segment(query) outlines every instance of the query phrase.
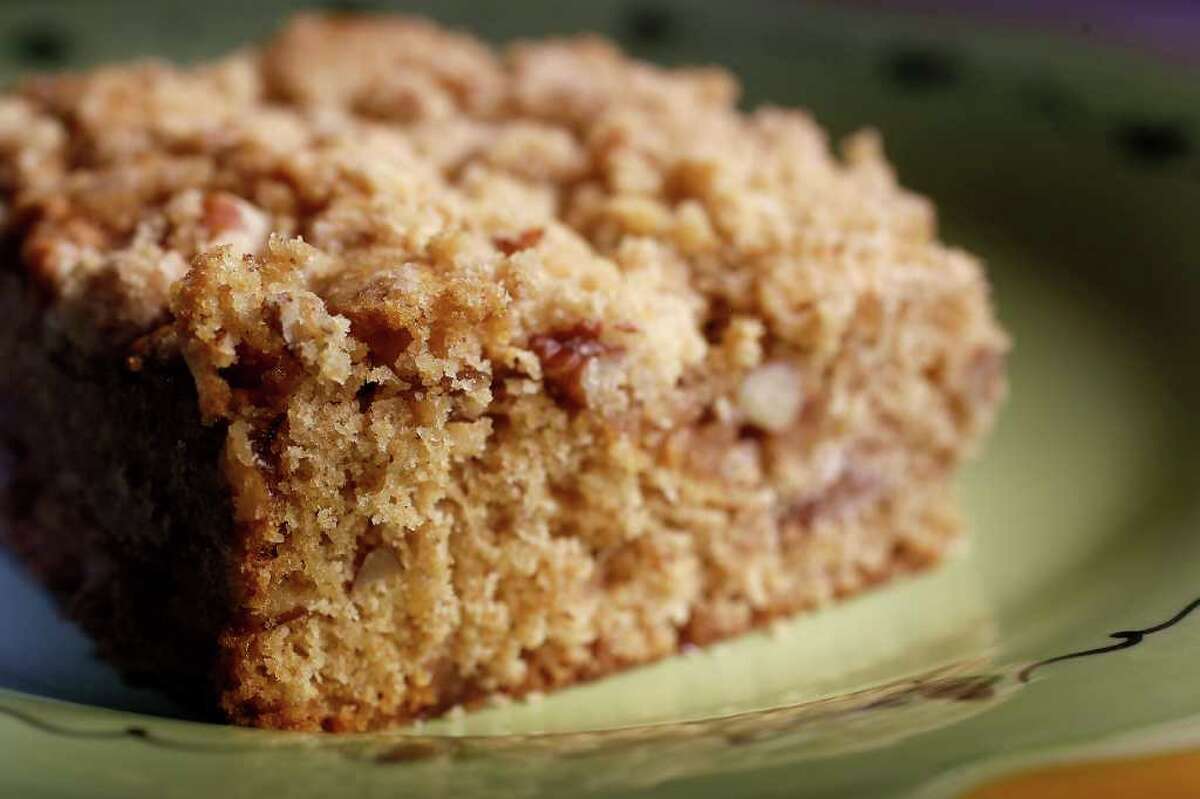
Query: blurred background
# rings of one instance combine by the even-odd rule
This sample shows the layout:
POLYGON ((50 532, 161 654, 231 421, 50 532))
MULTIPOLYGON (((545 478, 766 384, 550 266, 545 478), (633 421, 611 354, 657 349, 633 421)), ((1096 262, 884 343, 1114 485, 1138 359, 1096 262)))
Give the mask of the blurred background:
POLYGON ((1104 42, 1142 48, 1162 57, 1180 61, 1200 62, 1200 3, 1195 0, 842 0, 841 5, 850 5, 879 10, 904 10, 930 16, 950 14, 972 16, 998 24, 1048 28, 1063 33, 1104 42))
MULTIPOLYGON (((412 10, 442 16, 442 10, 458 17, 464 3, 408 2, 404 0, 265 0, 241 2, 214 0, 205 3, 80 0, 0 0, 1 34, 8 59, 33 66, 51 67, 97 54, 95 38, 100 34, 112 41, 115 34, 125 46, 137 41, 146 52, 154 52, 156 32, 176 41, 181 26, 187 30, 194 50, 201 53, 223 18, 227 25, 241 25, 245 39, 260 33, 264 22, 293 8, 308 7, 337 11, 412 10)), ((1071 36, 1146 50, 1160 57, 1177 61, 1200 62, 1200 3, 1195 0, 807 0, 751 0, 733 5, 741 12, 793 14, 803 8, 858 8, 887 14, 906 13, 934 25, 953 19, 972 19, 996 25, 1035 28, 1071 36)), ((606 31, 630 44, 660 43, 675 36, 688 24, 689 7, 726 5, 714 2, 673 3, 660 0, 630 0, 619 4, 617 29, 606 31)), ((506 33, 505 18, 528 18, 526 6, 539 6, 545 14, 561 16, 565 31, 579 15, 570 5, 596 5, 611 10, 613 3, 483 2, 473 3, 478 28, 506 33)))

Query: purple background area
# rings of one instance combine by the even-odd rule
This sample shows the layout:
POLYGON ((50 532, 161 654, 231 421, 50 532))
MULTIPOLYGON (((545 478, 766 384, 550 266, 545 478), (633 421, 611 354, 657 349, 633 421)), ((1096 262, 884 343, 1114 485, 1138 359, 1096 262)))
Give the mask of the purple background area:
POLYGON ((1173 61, 1200 64, 1200 0, 837 0, 836 4, 893 10, 913 11, 938 16, 969 17, 1025 27, 1041 26, 1054 31, 1068 33, 1106 43, 1137 47, 1173 61))

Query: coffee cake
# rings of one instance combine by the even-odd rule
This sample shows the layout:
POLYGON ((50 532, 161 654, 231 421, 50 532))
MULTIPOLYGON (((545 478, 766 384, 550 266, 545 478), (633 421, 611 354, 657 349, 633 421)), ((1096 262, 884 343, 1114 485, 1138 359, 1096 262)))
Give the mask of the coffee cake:
POLYGON ((931 203, 900 188, 873 133, 856 134, 835 151, 805 112, 778 108, 738 111, 736 81, 720 68, 665 69, 634 61, 597 37, 517 43, 500 52, 424 21, 389 17, 302 16, 263 46, 192 68, 149 62, 25 80, 0 101, 0 186, 9 256, 2 267, 0 430, 19 465, 8 503, 13 544, 119 669, 247 725, 341 731, 374 729, 489 698, 559 688, 731 636, 938 561, 961 528, 948 483, 987 427, 1002 395, 1006 338, 994 320, 980 263, 939 242, 931 203))

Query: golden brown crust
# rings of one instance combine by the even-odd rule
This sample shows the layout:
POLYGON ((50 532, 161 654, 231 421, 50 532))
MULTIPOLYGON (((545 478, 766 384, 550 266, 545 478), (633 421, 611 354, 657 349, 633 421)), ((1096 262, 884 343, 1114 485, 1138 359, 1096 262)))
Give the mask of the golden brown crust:
POLYGON ((0 104, 0 173, 30 276, 52 297, 48 315, 84 353, 130 353, 134 366, 183 358, 196 382, 199 412, 226 435, 221 462, 237 531, 229 568, 233 620, 220 636, 222 708, 238 723, 297 728, 370 729, 486 695, 561 686, 739 632, 937 559, 957 530, 945 484, 989 424, 1003 389, 1004 334, 994 324, 979 263, 938 243, 930 204, 898 187, 873 135, 853 137, 839 159, 806 115, 783 109, 735 110, 736 83, 719 69, 664 70, 633 61, 595 38, 520 44, 501 54, 421 21, 301 17, 262 50, 191 70, 148 64, 34 81, 0 104))

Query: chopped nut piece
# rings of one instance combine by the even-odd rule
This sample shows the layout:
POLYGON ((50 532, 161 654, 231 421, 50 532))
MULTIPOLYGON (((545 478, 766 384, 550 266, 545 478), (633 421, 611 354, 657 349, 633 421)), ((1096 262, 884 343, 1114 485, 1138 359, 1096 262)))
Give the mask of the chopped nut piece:
POLYGON ((497 248, 506 255, 511 255, 519 251, 536 246, 543 238, 544 230, 540 228, 525 229, 519 236, 514 238, 504 237, 497 237, 494 241, 497 248))
POLYGON ((213 193, 204 198, 204 224, 211 233, 210 246, 230 245, 237 254, 253 254, 259 252, 266 242, 271 229, 271 219, 254 205, 236 196, 224 193, 213 193))
POLYGON ((353 592, 360 593, 378 584, 397 579, 403 574, 403 567, 392 550, 386 547, 376 547, 367 553, 354 578, 353 592))
POLYGON ((558 397, 570 405, 581 408, 587 405, 588 399, 583 380, 584 371, 592 359, 619 351, 619 349, 600 340, 602 325, 597 322, 581 322, 572 327, 532 337, 530 347, 538 357, 542 367, 544 378, 558 397))
POLYGON ((738 392, 738 406, 750 423, 768 432, 780 432, 792 426, 805 402, 801 380, 794 367, 786 363, 774 362, 758 367, 743 379, 738 392))

